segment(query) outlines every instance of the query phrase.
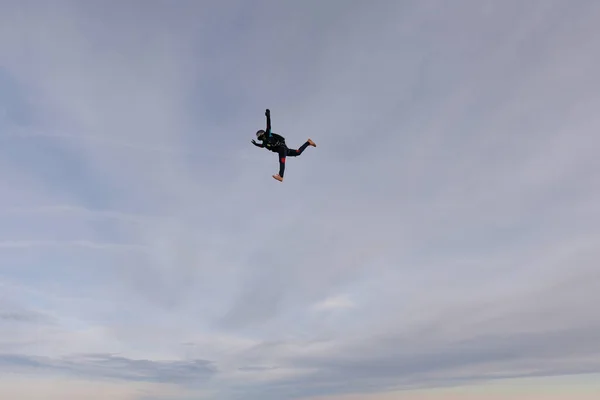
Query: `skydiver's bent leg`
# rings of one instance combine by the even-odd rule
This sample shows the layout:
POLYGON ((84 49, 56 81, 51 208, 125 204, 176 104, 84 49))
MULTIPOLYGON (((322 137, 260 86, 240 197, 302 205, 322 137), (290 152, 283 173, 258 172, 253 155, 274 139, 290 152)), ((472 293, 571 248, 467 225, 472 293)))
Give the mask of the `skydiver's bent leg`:
POLYGON ((287 154, 287 156, 293 157, 298 156, 310 145, 311 146, 316 147, 316 144, 310 139, 308 139, 301 147, 296 150, 297 149, 288 149, 287 154))
POLYGON ((308 143, 304 143, 300 148, 296 149, 288 149, 287 152, 287 156, 291 157, 295 157, 300 155, 305 150, 308 145, 308 143))

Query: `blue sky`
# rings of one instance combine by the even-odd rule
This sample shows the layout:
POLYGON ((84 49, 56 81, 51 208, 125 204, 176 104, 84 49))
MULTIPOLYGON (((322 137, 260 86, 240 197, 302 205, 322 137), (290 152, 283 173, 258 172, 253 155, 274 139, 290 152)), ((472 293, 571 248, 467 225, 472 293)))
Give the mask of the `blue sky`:
POLYGON ((433 399, 449 387, 482 388, 477 394, 495 400, 534 395, 519 391, 518 379, 539 378, 543 389, 561 381, 566 398, 576 393, 597 396, 599 387, 591 384, 600 372, 600 320, 595 306, 600 300, 600 195, 599 120, 600 5, 593 1, 314 1, 82 2, 2 1, 0 12, 0 397, 27 399, 106 398, 121 400, 258 399, 340 399, 344 400, 433 399), (285 136, 289 147, 298 147, 310 136, 318 145, 289 160, 283 184, 270 178, 279 169, 276 155, 250 145, 257 129, 265 128, 264 109, 271 108, 274 131, 285 136))

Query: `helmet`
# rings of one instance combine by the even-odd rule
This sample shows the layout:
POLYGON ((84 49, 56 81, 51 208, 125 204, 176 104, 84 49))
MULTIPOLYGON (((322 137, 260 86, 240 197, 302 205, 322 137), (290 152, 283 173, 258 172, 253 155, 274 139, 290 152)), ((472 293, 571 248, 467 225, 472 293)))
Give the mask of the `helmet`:
POLYGON ((258 130, 256 133, 257 138, 259 138, 265 134, 265 131, 263 130, 258 130))

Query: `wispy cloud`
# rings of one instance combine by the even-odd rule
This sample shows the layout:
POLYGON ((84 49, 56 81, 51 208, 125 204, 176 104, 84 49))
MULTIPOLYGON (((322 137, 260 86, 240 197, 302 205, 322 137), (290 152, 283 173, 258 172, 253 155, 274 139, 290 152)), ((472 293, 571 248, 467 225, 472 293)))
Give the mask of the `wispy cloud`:
POLYGON ((86 208, 81 206, 65 205, 46 205, 48 206, 28 207, 16 207, 0 210, 0 216, 27 215, 41 216, 45 215, 74 216, 96 219, 114 219, 125 222, 136 223, 149 223, 168 222, 170 218, 153 215, 147 215, 105 210, 97 210, 86 208))
POLYGON ((35 357, 19 355, 2 354, 0 358, 0 367, 14 371, 23 368, 31 368, 44 369, 56 372, 74 373, 78 375, 83 375, 88 378, 114 378, 124 380, 174 383, 197 382, 208 379, 215 371, 208 361, 200 360, 195 360, 187 362, 177 361, 163 361, 135 360, 108 354, 90 354, 58 359, 52 359, 45 357, 35 357))
POLYGON ((147 247, 143 246, 118 243, 104 243, 84 241, 4 241, 0 243, 0 248, 23 248, 46 247, 79 247, 102 250, 147 250, 147 247))
POLYGON ((58 139, 63 139, 68 140, 72 144, 88 145, 91 143, 125 148, 131 150, 141 151, 153 153, 174 153, 182 156, 194 154, 189 150, 178 148, 169 148, 161 145, 153 146, 146 145, 139 143, 133 143, 104 136, 99 135, 77 134, 60 133, 38 132, 25 131, 21 133, 9 132, 6 138, 19 139, 33 139, 37 138, 58 139))
POLYGON ((354 304, 348 297, 344 296, 333 296, 335 297, 330 297, 314 305, 314 308, 319 311, 324 310, 342 309, 349 308, 353 308, 354 304))

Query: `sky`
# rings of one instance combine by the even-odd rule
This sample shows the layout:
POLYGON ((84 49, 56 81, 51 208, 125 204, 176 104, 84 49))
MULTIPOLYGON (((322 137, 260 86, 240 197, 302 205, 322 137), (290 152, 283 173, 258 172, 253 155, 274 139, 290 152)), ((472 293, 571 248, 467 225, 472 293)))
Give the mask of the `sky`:
POLYGON ((124 1, 0 0, 0 397, 26 400, 74 398, 124 400, 555 400, 599 398, 600 382, 600 138, 600 3, 590 0, 326 1, 124 1), (273 129, 294 149, 311 137, 318 145, 287 161, 284 183, 271 178, 278 170, 277 155, 250 143, 258 129, 264 129, 266 108, 270 109, 273 129))

